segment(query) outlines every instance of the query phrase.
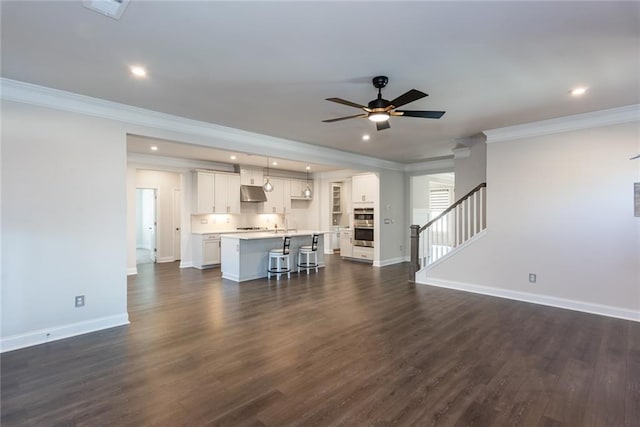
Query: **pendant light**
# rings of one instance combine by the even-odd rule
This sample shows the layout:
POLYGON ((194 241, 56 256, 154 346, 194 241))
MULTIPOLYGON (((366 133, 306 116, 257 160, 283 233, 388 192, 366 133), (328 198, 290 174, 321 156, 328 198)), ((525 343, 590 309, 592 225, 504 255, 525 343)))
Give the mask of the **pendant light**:
POLYGON ((306 187, 303 193, 304 197, 306 198, 310 198, 312 193, 309 184, 309 175, 310 165, 307 164, 306 169, 306 187))
POLYGON ((267 158, 267 177, 266 181, 263 186, 263 188, 265 192, 269 192, 273 191, 273 187, 274 188, 272 183, 270 183, 269 176, 269 158, 267 158))

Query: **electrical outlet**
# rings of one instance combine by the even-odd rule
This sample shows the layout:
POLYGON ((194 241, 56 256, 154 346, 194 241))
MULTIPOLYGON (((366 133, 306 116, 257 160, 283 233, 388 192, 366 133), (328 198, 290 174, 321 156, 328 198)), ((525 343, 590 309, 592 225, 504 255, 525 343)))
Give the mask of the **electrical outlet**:
POLYGON ((206 219, 201 219, 200 222, 202 224, 207 224, 208 222, 208 220, 206 219))
POLYGON ((536 283, 537 279, 537 275, 533 273, 529 273, 529 282, 532 283, 536 283))
POLYGON ((76 308, 83 307, 85 304, 85 297, 84 295, 80 295, 75 297, 75 306, 76 308))

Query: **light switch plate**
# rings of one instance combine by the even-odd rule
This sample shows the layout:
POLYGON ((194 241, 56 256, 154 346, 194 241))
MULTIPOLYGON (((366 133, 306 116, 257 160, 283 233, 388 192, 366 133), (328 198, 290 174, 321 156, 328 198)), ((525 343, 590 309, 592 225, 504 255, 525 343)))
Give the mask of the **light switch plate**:
POLYGON ((80 295, 75 297, 75 306, 76 308, 83 307, 85 304, 85 297, 84 295, 80 295))

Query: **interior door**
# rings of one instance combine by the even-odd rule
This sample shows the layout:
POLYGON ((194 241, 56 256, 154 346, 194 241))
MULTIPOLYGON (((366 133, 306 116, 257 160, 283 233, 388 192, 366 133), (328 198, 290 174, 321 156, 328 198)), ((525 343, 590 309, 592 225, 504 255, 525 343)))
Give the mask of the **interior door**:
POLYGON ((137 230, 136 243, 137 253, 136 260, 137 264, 156 262, 157 246, 156 247, 157 233, 157 198, 156 189, 146 189, 141 188, 136 189, 137 203, 137 230))
POLYGON ((181 259, 181 193, 180 189, 173 189, 173 214, 172 216, 173 220, 174 240, 173 238, 174 246, 174 258, 176 261, 181 259))

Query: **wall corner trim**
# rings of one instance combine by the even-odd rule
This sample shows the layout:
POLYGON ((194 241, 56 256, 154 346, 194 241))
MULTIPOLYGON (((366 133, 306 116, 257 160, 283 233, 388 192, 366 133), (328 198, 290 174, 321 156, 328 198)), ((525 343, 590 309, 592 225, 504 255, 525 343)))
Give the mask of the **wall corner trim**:
POLYGON ((4 337, 0 341, 0 353, 6 352, 62 339, 115 327, 130 324, 127 312, 121 314, 93 319, 60 326, 32 331, 26 333, 4 337))
POLYGON ((497 297, 530 303, 583 312, 639 322, 640 322, 640 311, 580 301, 572 300, 550 296, 517 291, 480 285, 459 282, 429 277, 425 281, 420 281, 415 283, 426 285, 452 289, 497 297))
POLYGON ((640 122, 640 103, 626 106, 568 116, 524 124, 483 131, 487 138, 486 143, 492 143, 527 138, 585 129, 620 124, 631 122, 640 122))
POLYGON ((137 267, 131 267, 127 269, 127 276, 131 275, 135 275, 139 272, 137 272, 137 267))

